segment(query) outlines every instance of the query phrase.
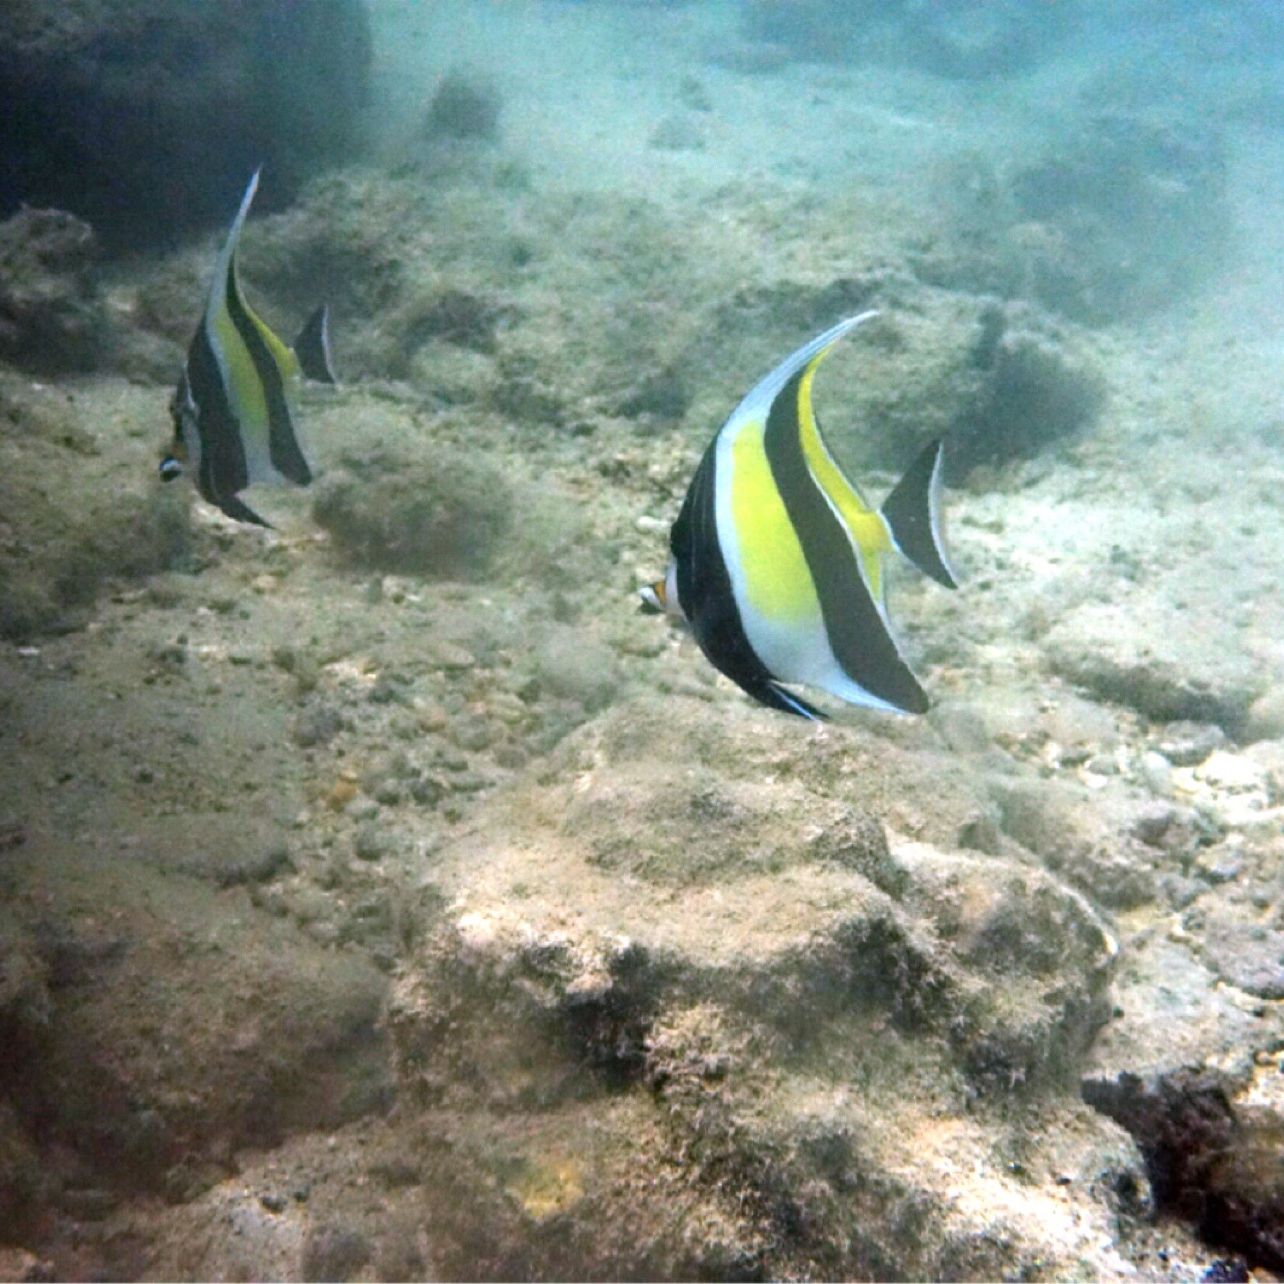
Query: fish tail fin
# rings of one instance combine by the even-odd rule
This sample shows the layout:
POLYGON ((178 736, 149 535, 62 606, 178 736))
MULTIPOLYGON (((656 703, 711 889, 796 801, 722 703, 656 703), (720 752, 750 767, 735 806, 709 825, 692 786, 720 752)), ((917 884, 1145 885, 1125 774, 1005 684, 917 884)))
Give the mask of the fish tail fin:
POLYGON ((946 549, 940 505, 943 442, 939 439, 932 442, 920 453, 882 505, 881 512, 895 547, 922 572, 947 587, 957 588, 957 577, 950 563, 946 549))
POLYGON ((328 304, 323 303, 312 312, 296 338, 293 347, 301 372, 309 380, 333 385, 337 384, 331 357, 328 318, 328 304))

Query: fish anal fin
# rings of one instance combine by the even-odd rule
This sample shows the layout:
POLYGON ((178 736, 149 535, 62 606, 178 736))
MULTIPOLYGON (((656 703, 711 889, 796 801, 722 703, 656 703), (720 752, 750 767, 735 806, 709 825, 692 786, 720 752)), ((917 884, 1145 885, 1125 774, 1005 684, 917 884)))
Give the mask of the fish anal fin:
POLYGON ((216 505, 228 516, 236 520, 257 525, 266 529, 275 529, 273 524, 264 519, 237 497, 233 496, 219 498, 216 505))
POLYGON ((946 552, 940 506, 941 472, 944 444, 939 438, 923 449, 882 505, 881 511, 895 547, 921 571, 946 587, 957 588, 957 579, 946 552))
POLYGON ((789 691, 773 680, 769 680, 759 688, 749 690, 749 694, 768 707, 816 721, 828 721, 828 716, 809 702, 789 691))

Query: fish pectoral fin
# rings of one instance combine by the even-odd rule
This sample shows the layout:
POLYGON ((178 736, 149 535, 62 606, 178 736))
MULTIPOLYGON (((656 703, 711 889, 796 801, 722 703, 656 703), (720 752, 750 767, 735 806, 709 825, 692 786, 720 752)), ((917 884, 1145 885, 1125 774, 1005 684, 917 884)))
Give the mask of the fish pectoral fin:
POLYGON ((882 505, 881 512, 895 547, 922 572, 948 588, 957 588, 957 579, 946 550, 940 500, 943 442, 939 439, 932 442, 920 453, 882 505))
POLYGON ((303 376, 311 381, 337 385, 337 380, 334 374, 330 348, 328 317, 328 304, 323 303, 314 310, 305 323, 294 342, 293 349, 303 376))

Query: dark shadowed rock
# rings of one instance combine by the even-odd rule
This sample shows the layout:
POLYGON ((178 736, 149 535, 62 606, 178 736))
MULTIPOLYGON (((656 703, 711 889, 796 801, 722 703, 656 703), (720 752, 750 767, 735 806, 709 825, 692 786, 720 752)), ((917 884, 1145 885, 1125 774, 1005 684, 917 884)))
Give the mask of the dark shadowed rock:
POLYGON ((428 138, 482 141, 493 141, 498 135, 502 100, 497 86, 482 74, 458 68, 450 71, 444 76, 432 96, 424 122, 424 131, 428 138))
POLYGON ((169 0, 68 0, 53 7, 38 0, 11 0, 0 8, 0 117, 7 122, 0 143, 0 214, 11 213, 18 201, 63 208, 90 222, 111 248, 168 242, 187 226, 225 221, 249 175, 261 162, 267 169, 265 204, 270 206, 326 162, 349 153, 358 140, 372 54, 365 10, 358 0, 236 0, 223 4, 176 4, 169 0))
POLYGON ((181 1199, 209 1184, 230 1146, 264 1145, 296 1129, 330 1126, 384 1107, 387 1087, 385 1047, 375 1028, 386 983, 372 965, 357 957, 325 951, 293 928, 238 901, 241 929, 232 948, 218 944, 227 924, 228 894, 181 875, 158 875, 157 867, 44 848, 27 856, 40 867, 39 893, 23 892, 11 908, 47 978, 49 1006, 43 1021, 14 1010, 0 1054, 0 1089, 25 1120, 39 1120, 41 1135, 75 1155, 94 1188, 145 1190, 181 1199))

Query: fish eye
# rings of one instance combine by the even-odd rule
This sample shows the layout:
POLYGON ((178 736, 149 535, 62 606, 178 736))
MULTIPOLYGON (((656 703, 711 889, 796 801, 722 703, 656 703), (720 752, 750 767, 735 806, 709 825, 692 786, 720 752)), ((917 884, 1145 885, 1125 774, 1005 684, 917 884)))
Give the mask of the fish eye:
POLYGON ((170 454, 160 461, 158 467, 158 472, 162 482, 170 482, 182 476, 184 470, 181 462, 170 454))

